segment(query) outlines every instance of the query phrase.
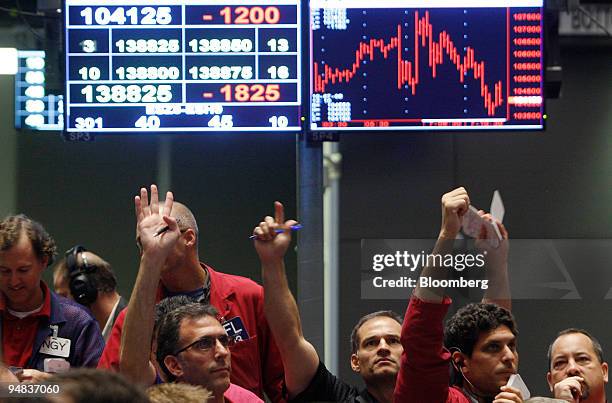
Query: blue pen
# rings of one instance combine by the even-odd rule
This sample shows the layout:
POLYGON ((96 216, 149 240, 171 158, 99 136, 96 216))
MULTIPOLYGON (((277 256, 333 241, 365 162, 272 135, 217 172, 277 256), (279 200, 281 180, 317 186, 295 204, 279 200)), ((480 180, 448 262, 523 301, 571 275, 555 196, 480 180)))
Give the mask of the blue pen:
MULTIPOLYGON (((292 231, 296 231, 302 228, 303 227, 301 224, 297 224, 290 227, 289 227, 292 231)), ((285 231, 285 229, 278 229, 274 231, 277 233, 281 233, 285 231)), ((252 235, 248 238, 251 239, 256 239, 257 237, 256 235, 252 235)))

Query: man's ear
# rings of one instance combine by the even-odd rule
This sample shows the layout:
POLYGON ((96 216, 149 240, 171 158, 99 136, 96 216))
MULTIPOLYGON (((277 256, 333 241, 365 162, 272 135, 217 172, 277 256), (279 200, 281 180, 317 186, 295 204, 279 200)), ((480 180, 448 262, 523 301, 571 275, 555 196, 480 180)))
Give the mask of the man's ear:
POLYGON ((183 374, 183 370, 181 365, 177 357, 170 355, 169 355, 164 358, 163 362, 166 367, 171 374, 176 378, 180 378, 183 374))
POLYGON ((608 364, 604 362, 601 366, 602 366, 603 376, 604 383, 608 384, 608 364))
POLYGON ((184 235, 185 243, 186 246, 191 247, 195 246, 195 245, 197 241, 197 237, 194 230, 190 228, 185 231, 184 235))
POLYGON ((547 382, 549 386, 549 389, 551 393, 554 391, 554 384, 552 382, 552 376, 550 372, 547 372, 546 379, 547 377, 547 382))
POLYGON ((452 352, 451 357, 451 358, 453 365, 458 372, 461 372, 461 368, 464 367, 464 363, 465 359, 464 355, 459 351, 456 350, 452 352))
POLYGON ((351 367, 354 372, 359 373, 360 373, 360 369, 359 360, 356 352, 351 355, 351 367))

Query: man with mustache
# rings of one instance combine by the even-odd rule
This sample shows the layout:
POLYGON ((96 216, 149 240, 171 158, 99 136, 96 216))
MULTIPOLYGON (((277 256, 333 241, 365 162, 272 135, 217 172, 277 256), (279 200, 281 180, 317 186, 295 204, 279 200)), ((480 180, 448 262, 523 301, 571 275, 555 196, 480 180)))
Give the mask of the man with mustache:
POLYGON ((608 365, 603 358, 603 350, 598 340, 585 330, 573 328, 562 330, 550 345, 548 351, 549 371, 546 376, 551 391, 555 398, 564 400, 573 403, 585 402, 592 403, 606 403, 606 397, 605 386, 608 381, 608 365))
MULTIPOLYGON (((133 349, 120 349, 125 338, 136 338, 138 345, 150 344, 151 338, 142 338, 142 328, 153 324, 155 303, 166 297, 184 295, 204 304, 211 304, 219 311, 223 327, 234 337, 236 342, 232 349, 232 381, 262 398, 266 395, 273 403, 284 402, 282 362, 263 313, 263 288, 253 281, 244 277, 219 272, 200 261, 199 243, 200 233, 195 216, 187 206, 172 200, 172 209, 167 214, 178 223, 179 236, 163 256, 163 261, 153 263, 160 265, 159 269, 148 274, 146 283, 141 283, 140 291, 147 295, 141 299, 134 299, 136 285, 130 300, 131 308, 146 314, 129 315, 127 308, 118 316, 98 366, 121 372, 133 381, 150 384, 155 380, 155 374, 145 370, 148 363, 132 357, 133 349)), ((156 184, 151 186, 150 203, 147 188, 141 188, 136 200, 135 210, 139 212, 136 231, 136 242, 144 258, 141 228, 141 220, 155 220, 154 241, 161 239, 166 234, 168 226, 162 217, 164 202, 160 201, 156 184), (152 208, 156 212, 149 216, 152 208)))
MULTIPOLYGON (((444 332, 443 321, 451 302, 445 294, 444 288, 418 286, 410 300, 405 316, 401 334, 403 349, 400 369, 394 393, 394 402, 427 403, 436 402, 459 403, 523 403, 520 390, 505 386, 511 374, 516 373, 518 365, 518 354, 516 348, 517 329, 510 311, 490 302, 509 306, 509 290, 507 276, 508 235, 502 224, 496 223, 503 237, 498 247, 493 248, 485 241, 489 235, 483 225, 477 245, 485 250, 488 267, 497 269, 487 273, 490 281, 482 303, 468 305, 457 312, 449 321, 444 332), (449 362, 452 362, 457 378, 450 387, 449 362)), ((458 188, 442 196, 442 227, 432 254, 451 255, 454 241, 461 227, 463 215, 467 212, 470 202, 467 191, 463 188, 458 188)), ((446 279, 448 268, 427 266, 420 275, 437 279, 446 279)), ((493 220, 490 216, 480 213, 488 220, 493 220)))
POLYGON ((162 318, 158 332, 157 359, 168 380, 172 382, 178 382, 205 387, 213 394, 207 401, 217 403, 230 402, 258 403, 263 401, 251 392, 230 382, 231 366, 231 353, 228 347, 233 343, 233 339, 229 336, 217 318, 219 312, 212 306, 194 302, 180 307, 168 313, 162 318))

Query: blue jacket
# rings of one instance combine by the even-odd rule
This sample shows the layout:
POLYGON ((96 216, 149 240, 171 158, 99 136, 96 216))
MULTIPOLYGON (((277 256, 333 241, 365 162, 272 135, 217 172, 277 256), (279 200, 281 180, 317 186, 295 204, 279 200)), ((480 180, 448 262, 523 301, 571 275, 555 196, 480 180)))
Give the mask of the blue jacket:
POLYGON ((54 332, 52 326, 57 326, 57 337, 71 339, 70 354, 66 359, 72 367, 95 367, 104 348, 104 342, 97 321, 81 306, 72 300, 59 296, 49 289, 50 295, 51 309, 50 318, 41 318, 33 347, 32 355, 25 367, 44 371, 44 358, 61 358, 39 352, 40 348, 47 337, 52 336, 54 332))

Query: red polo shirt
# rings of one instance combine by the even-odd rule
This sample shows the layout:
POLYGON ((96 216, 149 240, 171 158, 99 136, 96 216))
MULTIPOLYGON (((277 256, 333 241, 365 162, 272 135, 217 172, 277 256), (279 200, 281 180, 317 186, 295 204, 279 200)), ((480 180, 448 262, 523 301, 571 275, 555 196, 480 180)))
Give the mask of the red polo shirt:
POLYGON ((44 302, 41 310, 22 319, 17 318, 9 313, 6 305, 5 296, 0 293, 0 309, 2 320, 2 344, 5 364, 9 366, 25 367, 32 354, 32 351, 39 325, 40 319, 46 317, 48 322, 50 317, 51 307, 49 290, 47 285, 41 281, 41 289, 43 290, 44 302))

